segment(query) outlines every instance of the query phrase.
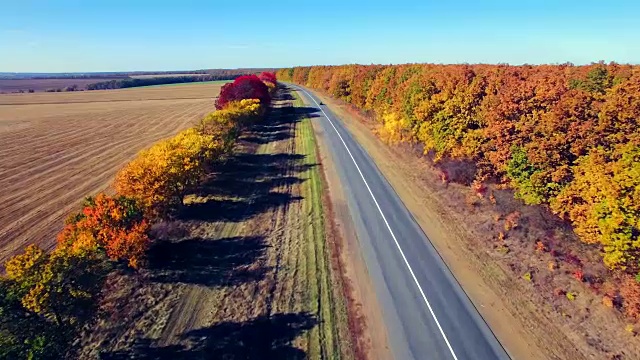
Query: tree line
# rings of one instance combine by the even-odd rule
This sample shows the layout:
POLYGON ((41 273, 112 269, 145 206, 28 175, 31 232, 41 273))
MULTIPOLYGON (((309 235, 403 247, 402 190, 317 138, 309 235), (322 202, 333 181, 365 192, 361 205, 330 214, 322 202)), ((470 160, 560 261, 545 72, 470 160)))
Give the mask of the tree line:
POLYGON ((241 75, 195 75, 193 76, 183 76, 161 77, 139 78, 133 78, 117 79, 89 84, 86 86, 87 90, 101 90, 127 88, 145 86, 171 84, 197 82, 227 80, 233 80, 241 75))
POLYGON ((276 86, 274 75, 253 75, 227 85, 227 90, 235 96, 223 105, 216 104, 217 110, 204 117, 198 126, 185 130, 142 151, 118 172, 113 183, 114 195, 101 193, 87 198, 83 203, 82 210, 69 216, 62 231, 57 235, 57 244, 53 251, 47 252, 35 245, 30 245, 22 252, 9 259, 5 265, 6 275, 0 278, 0 359, 58 359, 65 356, 73 340, 95 315, 105 278, 113 270, 119 268, 137 269, 144 266, 145 256, 153 240, 148 233, 152 224, 171 217, 181 210, 185 195, 193 191, 218 164, 232 153, 239 134, 250 124, 263 119, 276 86), (266 92, 266 96, 259 99, 251 97, 266 92))
POLYGON ((380 125, 378 135, 389 143, 405 142, 418 145, 438 161, 449 159, 469 161, 476 165, 476 182, 495 181, 513 189, 516 197, 528 204, 544 204, 560 217, 570 222, 581 241, 601 248, 604 264, 613 271, 640 279, 640 66, 601 63, 582 66, 569 64, 532 66, 486 65, 435 65, 431 64, 318 66, 281 69, 277 74, 280 80, 290 81, 323 91, 373 115, 380 125))

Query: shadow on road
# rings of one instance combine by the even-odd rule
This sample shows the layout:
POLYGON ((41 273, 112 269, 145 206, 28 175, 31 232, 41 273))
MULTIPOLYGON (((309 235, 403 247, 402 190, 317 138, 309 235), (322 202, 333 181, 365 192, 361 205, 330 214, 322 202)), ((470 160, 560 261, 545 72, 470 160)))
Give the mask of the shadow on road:
POLYGON ((151 339, 140 339, 130 349, 100 354, 100 359, 107 360, 116 360, 135 359, 142 360, 225 359, 307 359, 305 352, 290 345, 294 339, 317 325, 317 319, 307 312, 297 313, 277 314, 270 316, 262 316, 243 322, 222 322, 209 327, 188 331, 180 336, 181 345, 174 345, 160 346, 151 339))

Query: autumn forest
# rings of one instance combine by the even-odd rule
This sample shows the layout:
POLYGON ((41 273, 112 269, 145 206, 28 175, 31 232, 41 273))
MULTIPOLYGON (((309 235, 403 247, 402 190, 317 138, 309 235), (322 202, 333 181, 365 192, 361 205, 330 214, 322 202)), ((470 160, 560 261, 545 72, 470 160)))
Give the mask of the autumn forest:
MULTIPOLYGON (((446 65, 414 64, 391 66, 372 65, 318 66, 283 69, 278 72, 278 79, 305 85, 340 99, 371 116, 378 122, 378 135, 389 144, 408 143, 433 157, 435 163, 454 160, 471 163, 475 172, 472 187, 481 192, 489 182, 513 189, 515 197, 530 205, 542 205, 571 224, 581 241, 600 248, 604 264, 614 273, 628 279, 640 279, 640 92, 640 67, 628 65, 596 63, 586 66, 575 66, 571 64, 530 66, 488 65, 446 65)), ((640 315, 640 288, 636 281, 624 281, 625 312, 633 317, 640 315)))

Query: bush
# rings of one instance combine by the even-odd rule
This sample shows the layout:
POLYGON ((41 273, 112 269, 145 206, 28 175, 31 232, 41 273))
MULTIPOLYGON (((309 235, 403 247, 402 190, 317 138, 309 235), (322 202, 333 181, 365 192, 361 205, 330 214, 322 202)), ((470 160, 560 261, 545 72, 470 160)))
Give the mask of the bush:
POLYGON ((215 105, 218 110, 223 109, 228 103, 248 99, 258 99, 264 107, 268 107, 271 97, 270 98, 269 88, 255 75, 240 76, 232 83, 225 84, 221 89, 221 91, 215 105))

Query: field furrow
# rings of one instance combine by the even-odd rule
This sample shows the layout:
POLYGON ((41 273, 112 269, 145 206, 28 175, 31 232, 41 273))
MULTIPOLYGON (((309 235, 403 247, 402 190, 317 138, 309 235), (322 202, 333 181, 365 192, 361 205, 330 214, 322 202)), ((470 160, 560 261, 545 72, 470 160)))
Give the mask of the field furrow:
POLYGON ((56 93, 36 94, 38 104, 30 103, 29 94, 22 96, 0 96, 0 185, 0 250, 1 262, 29 243, 37 243, 49 249, 54 243, 56 233, 63 227, 63 220, 87 196, 107 189, 115 173, 140 150, 156 142, 192 125, 209 112, 214 110, 212 100, 219 91, 220 84, 195 84, 152 91, 145 89, 60 94, 56 93), (58 104, 55 97, 63 95, 65 104, 58 104))

